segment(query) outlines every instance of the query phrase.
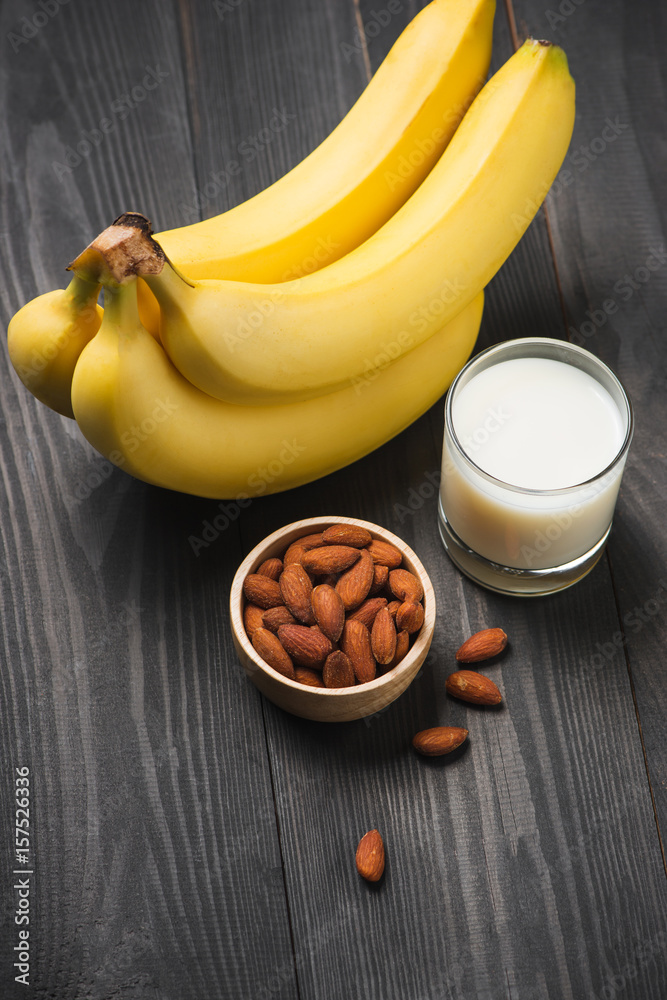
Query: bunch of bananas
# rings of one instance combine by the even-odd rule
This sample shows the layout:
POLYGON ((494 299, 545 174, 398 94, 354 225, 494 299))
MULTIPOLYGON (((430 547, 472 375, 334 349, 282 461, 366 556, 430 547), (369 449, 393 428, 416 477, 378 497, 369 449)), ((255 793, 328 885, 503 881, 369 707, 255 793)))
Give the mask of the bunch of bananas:
POLYGON ((137 213, 124 213, 69 265, 75 276, 68 288, 37 297, 16 314, 9 327, 9 354, 24 384, 44 403, 76 420, 86 438, 113 463, 149 483, 209 498, 247 496, 260 468, 279 468, 268 489, 283 490, 320 477, 363 456, 405 428, 440 397, 472 351, 481 321, 484 288, 513 249, 541 204, 567 152, 574 121, 574 88, 562 49, 530 38, 482 88, 490 61, 494 0, 433 0, 404 31, 358 102, 323 144, 286 176, 251 200, 216 218, 154 237, 147 219, 137 213), (104 312, 96 305, 100 287, 104 286, 104 312))

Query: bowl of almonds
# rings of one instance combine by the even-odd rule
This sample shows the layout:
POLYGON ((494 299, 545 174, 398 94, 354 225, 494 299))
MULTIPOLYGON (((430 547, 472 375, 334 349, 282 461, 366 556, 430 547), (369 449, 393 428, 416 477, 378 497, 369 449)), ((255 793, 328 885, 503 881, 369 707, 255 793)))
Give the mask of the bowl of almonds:
POLYGON ((233 579, 230 599, 233 640, 241 663, 250 679, 269 700, 292 714, 318 721, 349 721, 377 713, 396 699, 414 679, 429 650, 435 623, 435 594, 421 561, 400 538, 376 524, 352 518, 325 516, 297 521, 269 535, 247 555, 233 579))

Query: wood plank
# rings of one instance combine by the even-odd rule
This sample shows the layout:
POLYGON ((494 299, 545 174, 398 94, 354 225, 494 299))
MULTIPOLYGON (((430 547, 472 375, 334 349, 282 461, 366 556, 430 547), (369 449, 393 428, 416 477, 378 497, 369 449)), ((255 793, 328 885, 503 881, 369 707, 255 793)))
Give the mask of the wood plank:
MULTIPOLYGON (((237 531, 229 531, 224 544, 195 558, 187 537, 201 533, 210 505, 145 486, 106 464, 83 440, 75 425, 35 402, 7 369, 3 374, 1 467, 6 501, 2 522, 3 592, 2 750, 9 780, 3 784, 2 833, 3 886, 12 865, 9 795, 15 765, 31 767, 36 867, 32 899, 34 926, 31 984, 36 995, 86 998, 251 995, 256 973, 293 965, 261 705, 233 657, 224 618, 231 575, 241 557, 237 531)), ((178 223, 184 194, 195 186, 178 21, 173 5, 122 1, 111 10, 85 5, 64 6, 28 42, 9 54, 1 85, 3 147, 10 162, 3 176, 3 322, 30 296, 65 283, 64 265, 124 208, 142 209, 161 227, 178 223), (142 83, 151 69, 156 86, 150 91, 142 83), (105 117, 114 127, 97 142, 105 117), (70 147, 71 172, 62 165, 70 147)), ((3 4, 3 40, 38 9, 30 3, 3 4)), ((13 895, 8 891, 2 939, 14 945, 13 895)), ((2 995, 8 996, 13 978, 9 947, 2 955, 2 995)))

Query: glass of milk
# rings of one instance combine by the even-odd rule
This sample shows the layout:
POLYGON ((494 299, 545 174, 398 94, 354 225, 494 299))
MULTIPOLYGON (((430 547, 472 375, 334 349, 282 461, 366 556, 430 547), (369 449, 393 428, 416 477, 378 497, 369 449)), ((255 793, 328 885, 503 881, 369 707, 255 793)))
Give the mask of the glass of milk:
POLYGON ((624 388, 614 373, 590 352, 565 342, 544 338, 524 338, 503 343, 480 353, 463 368, 450 387, 445 406, 445 428, 439 510, 440 534, 450 558, 467 576, 488 588, 503 593, 538 596, 551 593, 572 585, 592 569, 602 552, 609 533, 620 482, 633 431, 632 408, 624 388))

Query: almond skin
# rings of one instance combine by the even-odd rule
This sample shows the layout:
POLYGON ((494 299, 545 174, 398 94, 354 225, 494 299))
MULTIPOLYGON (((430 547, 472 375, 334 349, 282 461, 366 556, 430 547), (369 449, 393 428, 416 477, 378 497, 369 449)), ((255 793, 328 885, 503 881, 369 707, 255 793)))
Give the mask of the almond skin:
POLYGON ((251 637, 254 631, 258 628, 264 627, 263 616, 265 612, 258 606, 247 602, 244 609, 243 617, 246 634, 251 637))
POLYGON ((373 539, 367 549, 373 558, 374 563, 378 563, 386 566, 390 569, 398 568, 402 562, 402 554, 399 549, 390 543, 379 539, 373 539))
POLYGON ((387 566, 380 564, 374 564, 374 575, 372 584, 369 592, 369 596, 372 596, 380 592, 386 585, 388 581, 389 569, 387 566))
POLYGON ((381 609, 387 606, 386 598, 380 597, 370 597, 348 614, 348 620, 356 620, 360 621, 370 630, 377 614, 381 609))
POLYGON ((326 529, 322 534, 322 543, 329 545, 344 545, 358 548, 362 548, 370 544, 372 540, 372 536, 368 530, 360 526, 348 524, 336 524, 326 529))
POLYGON ((392 662, 395 654, 397 638, 396 628, 390 613, 386 607, 378 611, 371 630, 371 644, 373 655, 378 664, 385 666, 392 662))
POLYGON ((349 546, 330 545, 317 547, 306 552, 302 555, 301 563, 306 570, 317 575, 341 572, 353 565, 359 559, 360 549, 349 546))
POLYGON ((341 598, 346 611, 354 609, 360 605, 367 597, 373 581, 374 573, 374 566, 372 558, 367 549, 356 550, 359 555, 357 563, 340 576, 335 589, 341 598))
POLYGON ((248 601, 266 610, 272 607, 278 606, 284 603, 281 591, 278 582, 264 575, 258 574, 249 574, 245 579, 243 586, 244 595, 248 601))
POLYGON ((279 606, 267 610, 263 612, 262 619, 263 626, 275 634, 277 634, 279 627, 286 624, 297 624, 296 620, 285 606, 279 606))
POLYGON ((352 665, 356 677, 360 684, 374 679, 376 675, 376 664, 372 651, 370 632, 360 621, 348 620, 345 624, 340 643, 341 648, 348 657, 352 665))
POLYGON ((267 576, 274 580, 278 580, 283 570, 283 565, 281 560, 277 558, 269 558, 263 562, 256 571, 257 574, 267 576))
POLYGON ((323 668, 322 677, 324 684, 327 688, 336 688, 349 687, 355 685, 355 674, 351 662, 345 653, 340 650, 336 650, 328 655, 323 668))
POLYGON ((290 679, 295 679, 295 672, 292 660, 277 637, 271 632, 264 628, 258 628, 253 634, 251 640, 256 651, 273 669, 290 679))
POLYGON ((420 580, 413 574, 407 570, 401 568, 392 570, 389 574, 389 588, 396 598, 404 602, 409 601, 419 602, 423 597, 423 588, 420 580))
POLYGON ((312 548, 322 544, 322 533, 316 533, 303 536, 292 543, 287 549, 283 558, 283 563, 284 567, 295 562, 300 563, 305 552, 312 548))
POLYGON ((324 634, 333 642, 337 642, 342 632, 345 618, 345 608, 339 595, 332 586, 323 584, 317 586, 312 590, 311 599, 312 610, 315 620, 324 634))
POLYGON ((456 661, 470 663, 478 662, 495 656, 504 650, 507 644, 507 634, 500 628, 487 628, 476 633, 466 640, 456 653, 456 661))
POLYGON ((395 620, 398 609, 403 602, 396 600, 389 602, 388 609, 394 620, 395 620))
POLYGON ((404 630, 411 634, 418 632, 422 627, 424 620, 424 609, 422 604, 408 600, 399 606, 397 610, 395 619, 396 627, 399 631, 404 630))
POLYGON ((313 628, 301 625, 288 625, 279 626, 278 633, 278 639, 294 662, 301 666, 320 669, 331 650, 331 643, 323 634, 313 628))
POLYGON ((390 670, 397 666, 405 656, 408 651, 410 643, 410 638, 409 633, 405 630, 398 632, 397 636, 396 649, 394 657, 387 669, 390 670))
POLYGON ((385 867, 385 850, 383 840, 378 830, 374 829, 364 835, 358 845, 355 858, 357 871, 366 881, 377 882, 381 878, 385 867))
POLYGON ((322 678, 319 673, 312 669, 300 666, 295 667, 295 680, 299 683, 312 687, 320 688, 324 688, 324 684, 322 678))
POLYGON ((458 748, 468 738, 468 730, 457 727, 435 727, 418 732, 412 740, 413 747, 420 753, 426 756, 438 756, 447 754, 458 748))
POLYGON ((461 670, 453 673, 447 678, 445 686, 448 693, 462 700, 476 704, 485 705, 498 705, 502 699, 501 693, 495 683, 487 677, 476 672, 467 670, 461 670))
POLYGON ((311 625, 315 623, 315 618, 311 604, 311 596, 313 589, 311 580, 303 566, 294 562, 286 567, 280 577, 279 584, 284 603, 293 616, 304 624, 311 625))

